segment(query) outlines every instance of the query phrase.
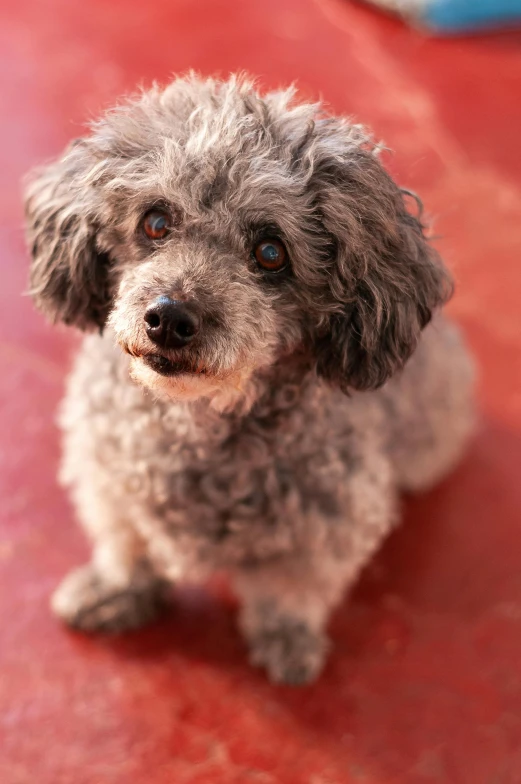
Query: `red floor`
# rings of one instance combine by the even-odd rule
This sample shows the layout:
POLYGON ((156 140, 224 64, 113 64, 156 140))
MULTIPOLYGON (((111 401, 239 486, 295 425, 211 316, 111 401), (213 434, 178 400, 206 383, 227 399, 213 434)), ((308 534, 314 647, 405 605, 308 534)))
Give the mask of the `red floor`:
POLYGON ((519 784, 521 780, 521 310, 521 32, 462 40, 427 40, 390 19, 345 0, 155 0, 2 0, 0 26, 1 111, 0 354, 4 370, 0 377, 0 784, 404 784, 519 784), (234 627, 234 605, 218 588, 180 591, 174 614, 150 630, 115 640, 89 639, 64 631, 48 613, 48 595, 66 569, 86 558, 86 547, 54 478, 59 450, 53 419, 75 338, 47 327, 20 293, 26 282, 27 261, 21 231, 20 178, 29 167, 58 152, 83 122, 125 90, 191 67, 207 72, 244 69, 259 75, 267 86, 297 80, 305 94, 324 97, 336 109, 368 122, 396 152, 391 165, 401 181, 418 190, 436 217, 441 249, 455 270, 460 290, 450 309, 464 327, 481 363, 481 427, 471 454, 454 476, 436 491, 407 505, 404 526, 391 538, 331 625, 336 648, 321 682, 303 691, 271 686, 247 665, 244 647, 234 627))

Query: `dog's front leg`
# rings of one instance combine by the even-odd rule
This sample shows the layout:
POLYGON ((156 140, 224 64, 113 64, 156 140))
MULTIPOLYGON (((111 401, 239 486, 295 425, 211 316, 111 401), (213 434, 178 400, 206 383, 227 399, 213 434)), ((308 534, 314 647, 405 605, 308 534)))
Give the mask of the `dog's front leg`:
POLYGON ((354 581, 396 521, 396 495, 393 489, 391 468, 383 456, 374 450, 367 455, 360 452, 356 470, 352 471, 343 483, 345 516, 333 528, 329 522, 327 526, 334 535, 322 549, 316 544, 313 550, 245 567, 234 575, 236 588, 242 601, 241 626, 250 647, 252 663, 266 667, 271 680, 288 683, 304 683, 314 681, 324 665, 328 647, 328 640, 324 631, 331 611, 354 581))
POLYGON ((321 557, 288 557, 244 569, 235 575, 235 586, 242 603, 240 626, 249 645, 253 664, 265 667, 271 680, 290 684, 304 684, 312 681, 318 676, 324 665, 329 645, 324 629, 332 609, 342 596, 343 591, 351 576, 345 564, 328 556, 321 557))
POLYGON ((98 518, 93 525, 83 517, 83 523, 93 540, 93 554, 90 562, 70 572, 64 579, 54 593, 51 602, 53 611, 69 626, 89 632, 101 631, 114 633, 141 627, 155 618, 168 603, 168 585, 156 575, 146 555, 143 541, 129 523, 113 510, 110 518, 98 518))

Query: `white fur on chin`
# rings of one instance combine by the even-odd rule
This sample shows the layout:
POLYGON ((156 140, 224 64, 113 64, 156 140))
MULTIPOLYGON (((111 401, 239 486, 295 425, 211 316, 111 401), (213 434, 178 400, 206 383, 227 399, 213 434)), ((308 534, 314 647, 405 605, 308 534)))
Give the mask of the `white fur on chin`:
POLYGON ((251 408, 256 396, 255 392, 256 386, 251 377, 251 369, 245 368, 230 372, 220 377, 203 374, 197 374, 185 373, 172 376, 162 376, 147 365, 141 358, 133 357, 130 363, 130 374, 133 380, 162 397, 181 402, 191 402, 208 397, 211 407, 222 413, 239 407, 245 412, 251 408))

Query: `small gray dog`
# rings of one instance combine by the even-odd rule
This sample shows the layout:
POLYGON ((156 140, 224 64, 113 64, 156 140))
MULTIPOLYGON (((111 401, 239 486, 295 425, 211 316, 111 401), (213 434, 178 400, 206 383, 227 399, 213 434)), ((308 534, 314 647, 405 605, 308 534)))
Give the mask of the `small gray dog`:
POLYGON ((85 630, 121 630, 147 623, 165 603, 165 585, 184 579, 202 579, 214 570, 227 570, 241 600, 241 626, 250 647, 252 662, 265 667, 273 680, 291 683, 312 682, 324 664, 328 644, 324 629, 331 611, 396 522, 398 491, 429 488, 457 463, 472 428, 472 364, 454 326, 433 313, 452 295, 450 278, 425 236, 418 202, 397 186, 378 160, 378 149, 362 126, 326 114, 319 105, 295 103, 292 90, 260 95, 248 79, 206 80, 191 75, 129 99, 92 126, 91 134, 74 142, 61 159, 36 174, 27 190, 28 233, 33 259, 30 285, 37 305, 49 318, 89 330, 70 379, 61 417, 65 452, 62 475, 93 544, 93 561, 70 574, 53 595, 53 610, 71 626, 85 630))

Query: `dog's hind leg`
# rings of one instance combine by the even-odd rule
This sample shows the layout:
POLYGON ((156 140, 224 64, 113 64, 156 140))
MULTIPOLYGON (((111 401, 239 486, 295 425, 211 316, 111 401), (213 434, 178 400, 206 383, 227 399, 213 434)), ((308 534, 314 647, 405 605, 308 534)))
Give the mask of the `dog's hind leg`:
POLYGON ((425 332, 424 341, 401 377, 394 380, 382 393, 382 399, 387 400, 390 435, 389 454, 394 471, 396 484, 404 492, 426 491, 451 472, 462 456, 474 431, 476 418, 474 400, 475 371, 473 362, 457 329, 446 321, 439 320, 425 332))

